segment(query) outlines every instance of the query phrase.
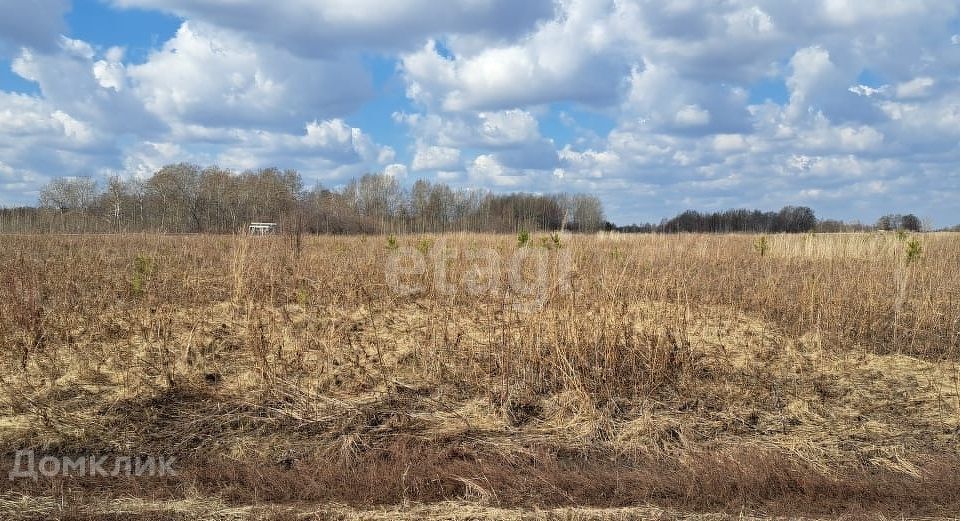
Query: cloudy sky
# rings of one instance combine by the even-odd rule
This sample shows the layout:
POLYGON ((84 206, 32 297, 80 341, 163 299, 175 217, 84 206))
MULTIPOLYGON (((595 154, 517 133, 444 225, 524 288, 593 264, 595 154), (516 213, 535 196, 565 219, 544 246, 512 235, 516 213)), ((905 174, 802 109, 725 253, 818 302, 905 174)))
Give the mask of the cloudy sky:
POLYGON ((960 224, 960 4, 955 0, 669 0, 173 0, 0 0, 0 205, 34 203, 40 187, 53 176, 144 176, 166 163, 186 161, 240 169, 274 166, 299 169, 308 185, 337 186, 364 172, 386 172, 408 182, 421 178, 498 191, 587 192, 601 196, 612 219, 620 223, 653 220, 687 209, 776 208, 788 204, 811 205, 819 216, 872 221, 885 212, 915 212, 939 225, 960 224))

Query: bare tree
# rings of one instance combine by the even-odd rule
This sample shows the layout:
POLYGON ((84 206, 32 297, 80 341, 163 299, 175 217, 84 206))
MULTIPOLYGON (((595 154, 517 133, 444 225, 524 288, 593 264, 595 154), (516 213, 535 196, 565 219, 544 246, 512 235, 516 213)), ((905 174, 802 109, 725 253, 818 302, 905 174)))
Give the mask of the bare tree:
POLYGON ((62 177, 54 179, 40 191, 40 207, 52 208, 63 212, 89 209, 96 197, 96 182, 88 177, 62 177))
MULTIPOLYGON (((483 189, 455 189, 445 184, 419 180, 407 191, 396 178, 382 174, 367 174, 351 181, 342 190, 330 190, 318 185, 311 190, 303 191, 302 180, 297 171, 272 168, 236 173, 217 167, 204 167, 183 163, 163 167, 147 179, 126 181, 116 176, 109 179, 103 192, 98 194, 95 183, 87 178, 63 178, 55 180, 42 191, 41 206, 52 210, 61 228, 86 229, 90 223, 100 231, 122 231, 130 229, 182 232, 233 233, 251 221, 273 221, 291 230, 301 222, 307 231, 318 233, 378 233, 470 231, 511 232, 564 229, 594 231, 604 226, 602 205, 596 197, 585 195, 494 194, 483 189)), ((39 222, 18 217, 18 222, 39 222)))
POLYGON ((53 180, 41 190, 39 201, 41 207, 56 210, 60 228, 65 231, 82 232, 87 230, 87 217, 96 197, 96 182, 88 177, 61 177, 53 180))

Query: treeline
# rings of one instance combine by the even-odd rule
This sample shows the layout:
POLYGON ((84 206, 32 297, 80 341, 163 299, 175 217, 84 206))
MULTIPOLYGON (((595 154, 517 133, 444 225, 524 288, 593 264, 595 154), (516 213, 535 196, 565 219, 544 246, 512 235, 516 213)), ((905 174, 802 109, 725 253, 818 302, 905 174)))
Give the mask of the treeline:
POLYGON ((460 231, 513 233, 517 231, 565 230, 590 232, 601 229, 605 221, 600 199, 585 195, 494 194, 485 190, 452 188, 445 184, 420 180, 407 189, 394 178, 383 174, 367 174, 336 190, 317 186, 306 190, 298 172, 273 168, 237 173, 216 167, 203 168, 186 163, 163 167, 147 179, 110 178, 102 189, 90 178, 57 178, 41 190, 38 206, 0 210, 0 233, 54 232, 59 233, 159 232, 174 233, 234 233, 245 229, 250 222, 275 222, 285 231, 335 234, 358 233, 419 233, 460 231))
POLYGON ((660 224, 660 231, 666 233, 688 232, 713 233, 745 232, 774 233, 797 233, 813 230, 816 226, 817 220, 812 208, 787 206, 778 212, 764 212, 756 210, 728 210, 723 212, 705 213, 694 211, 687 211, 660 224))
POLYGON ((598 198, 586 195, 495 194, 481 189, 455 189, 445 184, 419 180, 406 188, 395 178, 382 174, 367 174, 337 189, 316 186, 305 190, 301 176, 296 171, 271 168, 238 173, 217 167, 202 168, 191 164, 166 165, 147 179, 109 178, 102 188, 91 178, 56 178, 42 189, 37 206, 0 210, 0 233, 105 233, 128 232, 202 233, 234 233, 244 230, 250 222, 276 222, 283 231, 330 234, 375 233, 438 233, 458 231, 505 233, 566 230, 588 232, 603 230, 631 233, 758 233, 851 232, 881 230, 921 231, 925 227, 916 215, 887 214, 872 225, 831 220, 818 220, 812 208, 789 205, 776 212, 741 209, 711 212, 689 210, 659 223, 619 226, 604 220, 604 210, 598 198))
POLYGON ((787 206, 776 212, 766 212, 758 210, 735 209, 718 212, 701 212, 689 210, 669 219, 665 219, 658 224, 636 224, 624 226, 617 226, 611 223, 606 223, 606 229, 629 233, 798 233, 817 231, 826 233, 903 230, 908 231, 920 231, 924 228, 920 219, 912 214, 903 215, 891 214, 882 217, 873 225, 827 219, 820 221, 810 207, 787 206))
POLYGON ((617 227, 610 224, 607 228, 628 233, 731 233, 740 232, 763 233, 797 233, 815 230, 818 224, 814 211, 807 207, 786 206, 778 212, 764 212, 759 210, 733 209, 720 212, 703 212, 688 210, 672 218, 662 220, 659 224, 645 224, 617 227))
POLYGON ((923 227, 921 220, 916 216, 912 214, 903 215, 897 214, 889 214, 881 217, 877 222, 876 229, 886 231, 902 230, 911 231, 921 231, 923 227))

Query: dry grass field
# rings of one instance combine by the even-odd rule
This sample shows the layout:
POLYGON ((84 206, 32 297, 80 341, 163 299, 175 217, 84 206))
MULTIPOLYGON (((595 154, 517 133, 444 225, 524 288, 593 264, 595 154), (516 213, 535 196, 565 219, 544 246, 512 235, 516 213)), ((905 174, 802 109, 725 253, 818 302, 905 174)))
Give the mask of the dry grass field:
POLYGON ((522 249, 516 237, 487 235, 373 237, 89 236, 0 236, 0 471, 0 519, 718 519, 755 517, 858 518, 943 517, 960 510, 960 234, 925 234, 910 238, 887 234, 757 236, 566 235, 555 238, 535 234, 522 249), (176 457, 176 476, 47 476, 7 480, 18 450, 74 459, 85 455, 176 457))

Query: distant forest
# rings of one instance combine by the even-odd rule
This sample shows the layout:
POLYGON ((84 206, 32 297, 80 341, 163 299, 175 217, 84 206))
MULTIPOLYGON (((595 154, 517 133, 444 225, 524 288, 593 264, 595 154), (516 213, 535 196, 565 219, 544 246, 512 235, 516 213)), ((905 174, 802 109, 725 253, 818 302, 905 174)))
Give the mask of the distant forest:
POLYGON ((92 233, 154 231, 172 233, 234 233, 245 229, 250 222, 276 222, 282 231, 331 234, 368 233, 419 233, 461 231, 513 233, 517 231, 565 230, 591 232, 603 229, 605 222, 601 202, 595 196, 558 194, 546 195, 520 194, 501 195, 478 189, 454 189, 445 184, 418 180, 407 190, 393 177, 382 174, 369 174, 350 181, 339 191, 319 186, 306 190, 298 172, 273 168, 237 173, 216 167, 203 168, 188 163, 163 167, 147 179, 124 180, 113 176, 101 190, 91 178, 56 178, 41 191, 39 206, 0 210, 0 232, 13 233, 33 232, 92 233))
POLYGON ((627 233, 722 233, 741 232, 764 233, 839 232, 881 230, 922 230, 920 219, 912 215, 884 215, 873 225, 818 219, 809 207, 787 206, 777 212, 739 209, 708 213, 689 210, 656 224, 618 226, 606 220, 602 204, 596 196, 573 194, 497 194, 481 189, 455 189, 445 184, 419 180, 407 189, 395 178, 382 174, 367 174, 336 190, 317 186, 306 190, 297 171, 272 168, 237 173, 216 167, 203 168, 190 164, 167 165, 146 179, 110 178, 102 188, 90 177, 56 178, 42 189, 37 206, 0 209, 0 233, 112 233, 116 232, 229 233, 243 231, 250 222, 276 222, 282 231, 322 234, 382 233, 438 233, 454 231, 505 233, 566 230, 575 232, 616 231, 627 233))
POLYGON ((622 232, 643 233, 724 233, 741 232, 764 233, 799 233, 816 231, 829 233, 846 232, 856 232, 880 230, 885 231, 903 230, 910 231, 920 231, 924 228, 921 220, 913 214, 890 214, 882 217, 873 225, 846 222, 837 220, 819 220, 812 209, 807 207, 787 206, 776 212, 765 212, 757 210, 737 209, 708 213, 689 210, 669 219, 665 219, 659 224, 628 225, 612 228, 622 232))

